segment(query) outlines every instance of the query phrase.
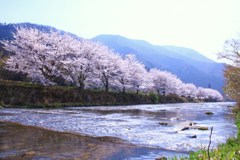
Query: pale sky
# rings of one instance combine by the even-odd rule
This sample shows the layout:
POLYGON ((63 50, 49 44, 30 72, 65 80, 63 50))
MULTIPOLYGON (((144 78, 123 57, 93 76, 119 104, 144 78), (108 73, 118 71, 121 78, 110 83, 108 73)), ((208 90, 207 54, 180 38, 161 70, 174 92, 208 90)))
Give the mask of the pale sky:
POLYGON ((204 54, 213 59, 216 58, 216 53, 221 51, 223 44, 225 40, 234 37, 240 33, 240 0, 0 0, 1 9, 0 10, 0 23, 10 23, 27 22, 52 26, 65 31, 71 32, 83 38, 91 38, 100 34, 112 34, 121 35, 129 38, 146 40, 151 43, 159 45, 174 45, 186 47, 194 49, 204 54))

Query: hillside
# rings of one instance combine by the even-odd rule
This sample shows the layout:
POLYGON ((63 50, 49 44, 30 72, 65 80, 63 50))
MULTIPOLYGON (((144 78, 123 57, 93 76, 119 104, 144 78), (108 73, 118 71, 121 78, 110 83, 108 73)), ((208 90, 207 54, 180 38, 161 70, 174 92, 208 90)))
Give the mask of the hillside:
POLYGON ((153 45, 145 41, 141 40, 135 40, 116 35, 100 35, 93 38, 94 41, 97 41, 102 43, 113 49, 121 54, 126 54, 130 53, 135 54, 138 59, 144 63, 147 68, 158 68, 162 70, 166 70, 171 72, 175 74, 181 78, 184 82, 189 83, 193 83, 198 86, 207 87, 211 86, 211 88, 216 89, 222 92, 222 87, 224 84, 223 72, 224 64, 218 63, 211 60, 196 51, 192 49, 180 47, 172 46, 163 46, 153 45))

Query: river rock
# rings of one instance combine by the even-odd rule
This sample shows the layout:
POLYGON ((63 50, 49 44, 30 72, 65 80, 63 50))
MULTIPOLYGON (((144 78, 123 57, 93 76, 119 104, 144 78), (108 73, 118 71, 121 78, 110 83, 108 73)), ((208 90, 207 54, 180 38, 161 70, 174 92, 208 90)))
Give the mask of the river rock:
POLYGON ((178 117, 173 117, 169 119, 172 121, 179 121, 181 119, 178 117))
POLYGON ((215 113, 208 111, 210 112, 205 112, 206 115, 213 115, 215 113))
POLYGON ((195 135, 191 135, 187 137, 191 138, 197 138, 197 136, 195 135))
POLYGON ((198 123, 194 122, 190 122, 189 125, 192 126, 196 125, 198 123))
POLYGON ((161 109, 161 110, 158 111, 160 112, 166 112, 166 110, 165 109, 161 109))
POLYGON ((191 128, 189 127, 185 127, 180 130, 182 131, 189 130, 191 128))
POLYGON ((24 153, 24 156, 32 156, 36 154, 36 152, 34 151, 28 151, 24 153))
POLYGON ((197 129, 200 130, 208 130, 208 127, 201 126, 197 126, 197 129))
POLYGON ((202 130, 208 130, 208 127, 202 126, 197 126, 197 123, 189 121, 185 121, 187 122, 182 122, 177 125, 181 127, 180 131, 183 131, 191 129, 196 129, 204 131, 202 130))
POLYGON ((171 126, 173 124, 166 122, 159 122, 160 125, 165 126, 171 126))
POLYGON ((165 157, 160 157, 158 158, 154 159, 156 160, 167 160, 167 158, 165 157))
POLYGON ((184 121, 186 122, 182 122, 177 125, 181 126, 186 127, 192 126, 197 124, 197 123, 190 121, 184 121))
POLYGON ((179 129, 182 131, 190 129, 192 126, 196 125, 196 123, 191 121, 184 121, 186 122, 182 122, 178 124, 176 124, 182 128, 183 129, 179 129))

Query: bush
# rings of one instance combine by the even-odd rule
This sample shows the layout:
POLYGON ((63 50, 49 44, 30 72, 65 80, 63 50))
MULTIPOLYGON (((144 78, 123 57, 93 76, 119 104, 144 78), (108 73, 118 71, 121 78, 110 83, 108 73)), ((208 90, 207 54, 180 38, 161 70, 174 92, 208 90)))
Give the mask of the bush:
POLYGON ((150 98, 153 104, 154 102, 155 104, 159 103, 159 95, 156 94, 151 92, 149 95, 150 98))

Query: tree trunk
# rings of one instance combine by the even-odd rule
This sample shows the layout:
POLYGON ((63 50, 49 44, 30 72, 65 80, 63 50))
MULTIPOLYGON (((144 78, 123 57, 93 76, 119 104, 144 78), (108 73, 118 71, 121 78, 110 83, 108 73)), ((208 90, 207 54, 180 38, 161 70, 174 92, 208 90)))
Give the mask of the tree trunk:
POLYGON ((167 95, 166 94, 164 90, 163 92, 163 96, 167 95))
POLYGON ((107 79, 106 78, 105 91, 108 92, 109 90, 109 84, 107 79))
POLYGON ((78 76, 78 78, 79 86, 80 90, 84 90, 85 86, 84 81, 85 79, 83 75, 82 75, 78 76))
POLYGON ((125 93, 125 86, 123 86, 122 93, 125 93))
POLYGON ((137 90, 136 94, 140 93, 139 92, 139 85, 137 85, 137 90))
POLYGON ((79 88, 80 90, 84 90, 85 88, 84 84, 80 84, 79 88))

